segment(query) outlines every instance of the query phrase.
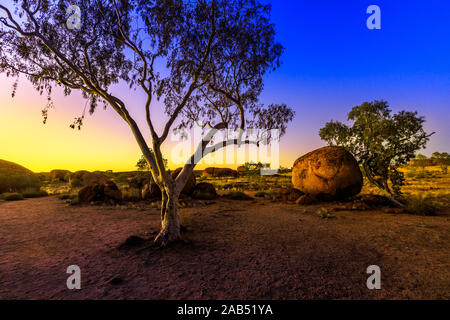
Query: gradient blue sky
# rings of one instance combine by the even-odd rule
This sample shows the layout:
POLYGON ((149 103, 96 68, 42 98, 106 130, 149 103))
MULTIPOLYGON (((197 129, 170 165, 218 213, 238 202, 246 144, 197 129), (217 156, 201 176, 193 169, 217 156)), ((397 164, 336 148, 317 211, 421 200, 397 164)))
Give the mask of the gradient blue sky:
MULTIPOLYGON (((330 120, 345 121, 349 109, 366 101, 381 99, 388 101, 394 111, 404 110, 417 111, 427 119, 426 128, 429 132, 436 131, 424 153, 428 155, 436 151, 450 151, 450 1, 444 0, 411 1, 399 0, 373 0, 319 1, 287 0, 281 1, 270 1, 273 5, 273 22, 276 27, 278 40, 286 47, 281 68, 267 76, 265 88, 261 98, 264 103, 286 103, 296 110, 296 116, 281 144, 281 165, 290 166, 300 155, 325 145, 318 136, 319 129, 330 120), (381 8, 381 30, 367 30, 367 7, 374 4, 381 8)), ((55 168, 102 170, 132 170, 140 152, 129 129, 113 111, 100 109, 91 117, 87 118, 82 133, 67 128, 75 116, 79 116, 85 104, 78 93, 68 98, 58 94, 55 98, 56 109, 51 111, 48 125, 43 126, 40 111, 45 104, 45 98, 31 91, 23 77, 15 100, 10 97, 12 81, 0 74, 0 158, 20 163, 36 171, 43 171, 55 168), (10 137, 17 137, 12 143, 10 137)), ((132 113, 145 133, 145 118, 142 106, 145 100, 143 92, 131 92, 120 84, 116 89, 130 104, 132 113)), ((154 120, 160 130, 163 125, 165 116, 157 115, 154 120)), ((161 106, 156 106, 157 113, 161 113, 161 106)))
POLYGON ((267 78, 263 101, 285 102, 297 110, 297 116, 284 141, 286 146, 298 145, 300 149, 317 147, 322 143, 318 137, 318 130, 329 120, 346 120, 345 114, 354 106, 364 101, 379 99, 387 100, 394 111, 404 109, 417 111, 427 119, 426 129, 438 132, 432 139, 425 153, 430 154, 437 150, 449 150, 450 132, 449 128, 450 118, 450 1, 421 1, 387 0, 381 1, 309 1, 290 0, 286 1, 273 1, 273 18, 278 34, 278 38, 286 48, 282 67, 267 78), (369 30, 366 26, 367 6, 377 4, 381 10, 381 30, 369 30))

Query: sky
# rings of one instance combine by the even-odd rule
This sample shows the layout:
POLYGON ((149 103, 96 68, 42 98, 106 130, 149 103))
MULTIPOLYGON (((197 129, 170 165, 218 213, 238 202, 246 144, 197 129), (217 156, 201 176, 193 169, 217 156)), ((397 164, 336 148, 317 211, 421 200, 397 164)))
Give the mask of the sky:
MULTIPOLYGON (((426 132, 435 132, 423 154, 430 155, 436 151, 450 151, 450 18, 450 1, 361 0, 333 1, 273 0, 272 20, 277 32, 277 39, 285 48, 280 68, 266 76, 265 87, 260 99, 264 103, 285 103, 296 111, 296 116, 280 143, 281 166, 290 167, 300 155, 326 145, 318 136, 319 130, 330 120, 344 121, 351 108, 366 101, 386 99, 394 112, 402 110, 417 111, 426 118, 426 132), (366 11, 370 5, 378 5, 381 10, 381 30, 369 30, 365 23, 370 16, 366 11)), ((59 91, 55 95, 55 108, 50 111, 48 123, 42 124, 41 111, 47 99, 33 90, 24 77, 20 80, 16 98, 11 97, 13 81, 0 74, 0 159, 16 162, 36 172, 54 169, 83 170, 108 170, 121 171, 134 170, 140 153, 129 127, 110 109, 104 110, 99 108, 93 116, 88 116, 81 131, 69 129, 69 124, 82 113, 85 103, 78 93, 66 98, 59 91)), ((131 114, 135 117, 143 132, 147 132, 142 107, 145 97, 142 92, 129 90, 122 84, 114 88, 129 103, 131 114)), ((156 105, 154 120, 159 131, 166 120, 161 105, 156 105)), ((162 149, 169 155, 174 145, 170 143, 162 149)), ((169 166, 176 167, 169 160, 169 166)))

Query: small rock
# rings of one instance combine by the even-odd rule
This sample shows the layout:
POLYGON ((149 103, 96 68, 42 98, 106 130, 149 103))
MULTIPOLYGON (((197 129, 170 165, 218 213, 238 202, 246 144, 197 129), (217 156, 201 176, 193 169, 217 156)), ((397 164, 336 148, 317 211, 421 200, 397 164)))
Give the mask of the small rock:
POLYGON ((322 207, 316 211, 316 213, 320 218, 324 219, 328 219, 335 218, 335 216, 333 216, 327 208, 322 207))
POLYGON ((280 195, 282 200, 286 202, 288 201, 292 201, 293 202, 297 200, 302 196, 304 195, 304 193, 297 189, 293 188, 282 188, 280 191, 280 195))
POLYGON ((309 195, 302 195, 304 196, 300 196, 296 201, 296 204, 299 205, 309 205, 314 203, 318 201, 317 200, 315 196, 309 195))
POLYGON ((120 285, 125 281, 122 278, 116 277, 109 281, 110 284, 116 286, 116 285, 120 285))
POLYGON ((142 238, 137 236, 129 236, 125 241, 125 242, 118 247, 119 251, 120 249, 136 247, 140 246, 145 243, 145 239, 142 238))
POLYGON ((360 200, 355 200, 351 206, 351 209, 354 210, 366 211, 367 210, 371 208, 364 202, 360 200))

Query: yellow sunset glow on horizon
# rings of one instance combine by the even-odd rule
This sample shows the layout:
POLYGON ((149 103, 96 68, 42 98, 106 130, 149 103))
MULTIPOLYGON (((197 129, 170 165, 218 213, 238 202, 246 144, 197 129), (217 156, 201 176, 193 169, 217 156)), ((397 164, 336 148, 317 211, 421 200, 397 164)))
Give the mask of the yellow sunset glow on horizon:
MULTIPOLYGON (((136 170, 135 165, 141 154, 140 150, 128 125, 111 109, 103 110, 100 106, 93 115, 87 114, 81 130, 71 129, 69 125, 73 122, 74 118, 80 116, 85 106, 85 100, 75 94, 66 98, 59 92, 54 96, 55 108, 50 109, 47 123, 43 125, 42 109, 46 104, 47 98, 38 94, 27 81, 21 81, 15 98, 11 98, 11 79, 0 78, 0 112, 0 159, 15 162, 35 172, 48 172, 54 169, 65 169, 73 172, 78 170, 99 171, 112 170, 116 172, 132 171, 136 170)), ((173 154, 176 142, 169 139, 163 147, 163 153, 169 163, 169 168, 174 169, 185 164, 183 159, 174 162, 173 154)), ((203 169, 209 166, 235 168, 244 163, 213 163, 214 156, 208 156, 196 168, 203 169)), ((281 166, 289 166, 296 154, 289 147, 288 152, 282 153, 281 166)), ((141 126, 141 130, 145 134, 145 122, 137 109, 133 110, 135 119, 141 126)), ((155 124, 160 127, 166 120, 161 116, 161 120, 155 119, 155 124)))

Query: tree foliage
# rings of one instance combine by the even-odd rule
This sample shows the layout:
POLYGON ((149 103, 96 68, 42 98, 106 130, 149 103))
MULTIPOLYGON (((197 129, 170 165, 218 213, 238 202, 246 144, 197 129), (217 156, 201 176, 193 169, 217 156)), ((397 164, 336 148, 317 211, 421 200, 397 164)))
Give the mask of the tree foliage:
POLYGON ((243 166, 243 171, 245 175, 253 176, 257 176, 260 175, 261 169, 265 169, 270 168, 270 163, 264 163, 264 164, 261 162, 246 162, 243 166))
MULTIPOLYGON (((147 160, 146 159, 144 155, 141 155, 141 156, 136 164, 137 169, 140 171, 150 171, 150 167, 147 160)), ((164 166, 167 170, 168 168, 168 161, 167 159, 163 159, 164 163, 164 166)))
POLYGON ((395 114, 390 110, 387 101, 375 101, 373 102, 366 102, 359 106, 354 107, 348 114, 348 120, 351 124, 347 125, 340 122, 332 121, 328 123, 320 131, 319 136, 330 145, 344 147, 353 154, 363 168, 366 176, 371 183, 391 195, 401 195, 400 189, 404 182, 404 174, 398 170, 400 166, 407 164, 415 155, 418 150, 423 149, 431 136, 425 132, 423 126, 425 119, 416 112, 401 111, 395 114))
POLYGON ((413 162, 415 167, 416 166, 421 167, 423 171, 424 171, 427 165, 429 165, 430 162, 431 164, 431 161, 428 161, 428 157, 422 154, 418 154, 414 159, 413 162))
POLYGON ((450 164, 450 154, 446 152, 441 153, 437 152, 436 152, 432 154, 432 160, 435 165, 439 165, 443 174, 447 174, 448 172, 448 167, 450 164))

